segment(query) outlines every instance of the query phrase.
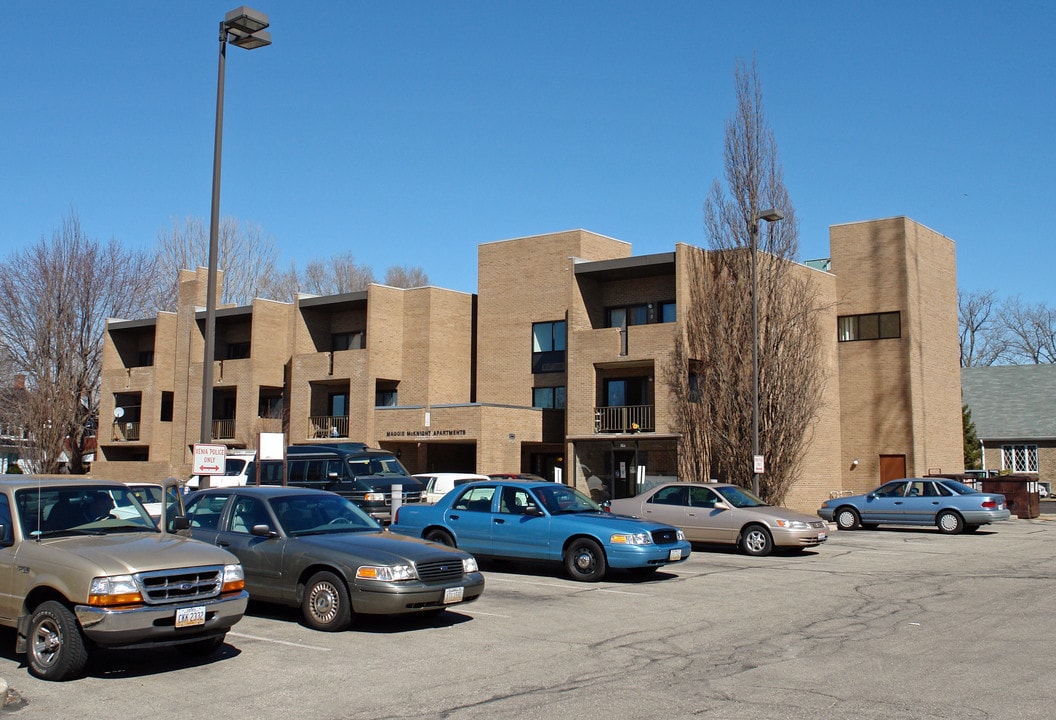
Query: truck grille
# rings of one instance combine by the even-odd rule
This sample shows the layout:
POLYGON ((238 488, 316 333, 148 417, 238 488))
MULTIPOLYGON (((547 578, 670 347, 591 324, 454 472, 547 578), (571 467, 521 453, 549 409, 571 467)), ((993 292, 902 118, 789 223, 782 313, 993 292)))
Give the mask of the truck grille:
POLYGON ((461 578, 463 574, 463 567, 461 559, 457 558, 453 558, 449 560, 420 563, 417 564, 417 572, 420 579, 424 582, 441 582, 457 580, 461 578))
POLYGON ((661 530, 651 532, 653 542, 658 545, 677 543, 677 531, 673 529, 661 530))
POLYGON ((218 596, 222 587, 223 567, 213 566, 139 573, 135 576, 141 588, 145 602, 149 604, 161 604, 210 598, 218 596))

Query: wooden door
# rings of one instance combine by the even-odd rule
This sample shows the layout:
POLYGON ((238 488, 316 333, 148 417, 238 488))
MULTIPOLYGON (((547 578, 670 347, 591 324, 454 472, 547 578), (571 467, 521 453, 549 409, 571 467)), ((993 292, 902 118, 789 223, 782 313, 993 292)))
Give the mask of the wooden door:
POLYGON ((880 477, 880 483, 881 485, 889 481, 906 477, 906 455, 879 455, 880 477))

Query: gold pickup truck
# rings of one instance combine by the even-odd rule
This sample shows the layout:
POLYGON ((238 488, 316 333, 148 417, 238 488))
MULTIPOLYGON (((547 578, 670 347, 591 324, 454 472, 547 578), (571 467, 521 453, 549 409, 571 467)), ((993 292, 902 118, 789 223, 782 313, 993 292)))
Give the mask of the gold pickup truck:
POLYGON ((16 652, 26 654, 29 672, 46 680, 68 680, 83 674, 91 648, 136 648, 171 645, 195 655, 210 655, 221 646, 228 630, 242 618, 248 601, 242 567, 234 556, 224 550, 177 534, 188 522, 178 511, 180 494, 175 481, 165 484, 162 514, 156 523, 136 498, 133 490, 123 483, 69 476, 62 478, 0 476, 0 625, 17 628, 16 652))

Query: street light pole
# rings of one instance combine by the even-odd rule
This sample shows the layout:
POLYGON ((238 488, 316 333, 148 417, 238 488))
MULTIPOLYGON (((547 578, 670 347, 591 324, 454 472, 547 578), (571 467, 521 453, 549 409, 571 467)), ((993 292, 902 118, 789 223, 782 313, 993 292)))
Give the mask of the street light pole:
MULTIPOLYGON (((244 5, 227 13, 219 28, 219 55, 213 166, 205 332, 204 339, 202 394, 202 409, 200 431, 200 443, 209 443, 213 438, 212 425, 213 403, 213 365, 215 350, 216 297, 218 266, 218 235, 225 69, 226 61, 226 47, 229 41, 237 47, 252 49, 272 44, 270 34, 264 30, 270 25, 267 15, 251 9, 244 5)), ((208 487, 207 479, 203 478, 206 483, 200 487, 208 487)))
POLYGON ((757 257, 758 251, 759 221, 764 219, 771 224, 784 218, 783 213, 776 209, 771 209, 754 214, 750 226, 751 278, 752 306, 752 325, 753 333, 752 344, 753 366, 752 383, 752 454, 753 472, 752 489, 754 494, 759 495, 761 474, 757 469, 760 457, 759 436, 759 342, 757 257))

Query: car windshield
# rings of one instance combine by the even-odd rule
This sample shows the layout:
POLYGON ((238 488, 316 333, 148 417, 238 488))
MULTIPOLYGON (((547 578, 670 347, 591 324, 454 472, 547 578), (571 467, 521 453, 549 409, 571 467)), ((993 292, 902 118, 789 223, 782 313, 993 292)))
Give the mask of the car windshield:
POLYGON ((68 534, 105 534, 115 532, 158 532, 153 521, 130 489, 113 487, 66 487, 29 488, 16 492, 16 504, 23 533, 25 537, 44 537, 68 534))
POLYGON ((552 514, 565 514, 595 512, 601 512, 600 506, 584 494, 570 487, 555 483, 552 487, 537 487, 533 491, 542 505, 552 514))
POLYGON ((972 494, 978 493, 975 489, 967 485, 954 480, 950 480, 943 480, 939 483, 949 489, 954 493, 959 495, 972 494))
POLYGON ((738 508, 744 508, 766 506, 768 504, 746 489, 735 486, 716 487, 715 489, 723 498, 728 503, 732 506, 738 508))
POLYGON ((286 534, 292 536, 371 531, 381 531, 381 526, 350 501, 340 496, 327 494, 304 494, 270 499, 270 503, 286 534))
POLYGON ((366 476, 404 476, 409 477, 409 473, 395 456, 384 454, 375 454, 368 457, 354 457, 347 461, 353 477, 366 476))

